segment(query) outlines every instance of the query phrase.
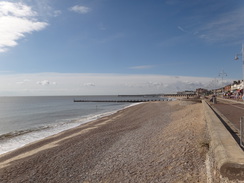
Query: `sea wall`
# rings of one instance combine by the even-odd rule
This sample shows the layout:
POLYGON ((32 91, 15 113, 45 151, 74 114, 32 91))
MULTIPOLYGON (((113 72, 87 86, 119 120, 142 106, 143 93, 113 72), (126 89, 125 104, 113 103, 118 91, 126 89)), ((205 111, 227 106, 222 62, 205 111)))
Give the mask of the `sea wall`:
POLYGON ((211 175, 213 182, 244 182, 244 152, 236 142, 229 132, 225 127, 217 116, 207 103, 203 99, 202 103, 203 103, 204 112, 210 138, 209 151, 209 163, 211 170, 211 175))

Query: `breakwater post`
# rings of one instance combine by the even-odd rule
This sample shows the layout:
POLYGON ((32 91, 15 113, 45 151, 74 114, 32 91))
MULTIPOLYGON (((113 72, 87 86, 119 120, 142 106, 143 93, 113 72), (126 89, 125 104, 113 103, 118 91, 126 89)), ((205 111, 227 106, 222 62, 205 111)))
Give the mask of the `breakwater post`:
POLYGON ((163 101, 159 99, 137 99, 135 100, 74 100, 74 102, 108 102, 121 103, 119 102, 124 103, 134 103, 143 102, 158 101, 163 101))

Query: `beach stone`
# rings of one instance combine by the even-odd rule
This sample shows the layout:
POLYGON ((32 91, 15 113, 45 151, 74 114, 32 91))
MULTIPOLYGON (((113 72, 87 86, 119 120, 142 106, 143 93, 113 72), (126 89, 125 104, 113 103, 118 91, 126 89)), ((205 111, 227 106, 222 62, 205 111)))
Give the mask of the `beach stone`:
POLYGON ((10 153, 6 156, 0 156, 0 182, 57 182, 61 183, 72 182, 112 182, 152 182, 156 183, 169 182, 206 182, 206 177, 205 160, 208 149, 198 145, 202 142, 206 142, 207 131, 201 103, 194 103, 183 105, 178 101, 172 101, 170 102, 150 102, 137 105, 120 111, 108 117, 105 117, 89 123, 48 138, 42 141, 29 145, 10 153), (47 148, 28 155, 32 150, 44 145, 54 145, 50 148, 47 148), (21 158, 14 159, 17 155, 22 155, 21 158), (7 165, 3 163, 7 161, 11 162, 7 165))

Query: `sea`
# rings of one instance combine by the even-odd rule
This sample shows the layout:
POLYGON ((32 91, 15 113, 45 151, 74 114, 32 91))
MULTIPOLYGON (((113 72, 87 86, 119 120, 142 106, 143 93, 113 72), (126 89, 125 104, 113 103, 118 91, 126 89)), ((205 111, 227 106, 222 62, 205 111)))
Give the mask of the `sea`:
MULTIPOLYGON (((11 151, 33 142, 39 140, 66 130, 97 119, 106 116, 110 115, 122 109, 138 104, 139 103, 116 102, 73 102, 76 100, 104 101, 109 100, 135 100, 146 99, 142 96, 133 96, 135 97, 127 96, 122 97, 120 96, 30 96, 26 97, 0 97, 0 155, 11 151)), ((165 100, 165 98, 146 97, 149 100, 165 100)))

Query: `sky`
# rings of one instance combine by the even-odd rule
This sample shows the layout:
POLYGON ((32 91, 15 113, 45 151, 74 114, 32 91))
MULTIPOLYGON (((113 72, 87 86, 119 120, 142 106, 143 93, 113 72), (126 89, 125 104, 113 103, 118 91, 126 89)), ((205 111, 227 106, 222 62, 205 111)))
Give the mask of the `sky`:
POLYGON ((181 91, 202 88, 210 89, 217 88, 243 78, 241 50, 244 36, 244 0, 238 0, 114 0, 10 0, 0 1, 0 96, 28 96, 51 95, 105 95, 168 93, 174 93, 181 91), (239 60, 234 60, 235 54, 239 54, 239 60))

